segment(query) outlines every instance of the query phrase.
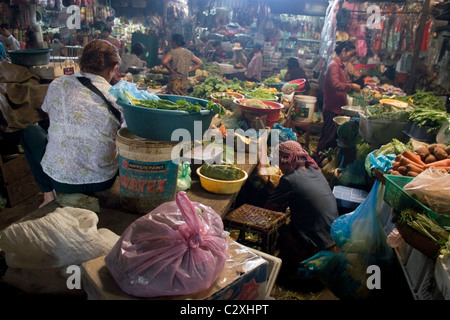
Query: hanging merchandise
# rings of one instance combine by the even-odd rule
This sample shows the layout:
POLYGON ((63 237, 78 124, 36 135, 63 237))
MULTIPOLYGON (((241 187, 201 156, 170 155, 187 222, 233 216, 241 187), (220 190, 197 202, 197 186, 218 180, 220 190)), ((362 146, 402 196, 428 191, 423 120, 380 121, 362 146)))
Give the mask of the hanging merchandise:
POLYGON ((86 14, 86 9, 84 6, 80 8, 80 20, 83 21, 85 20, 86 14))
POLYGON ((348 9, 344 8, 340 8, 336 15, 336 29, 340 31, 344 31, 346 30, 348 25, 351 18, 351 13, 348 9))
POLYGON ((428 50, 430 39, 431 27, 433 22, 432 20, 428 20, 425 26, 424 32, 421 45, 421 50, 424 51, 428 50))
POLYGON ((365 57, 367 54, 367 44, 366 39, 367 25, 365 24, 359 24, 357 28, 356 27, 356 32, 355 34, 357 38, 356 43, 356 47, 357 53, 359 57, 365 57))
POLYGON ((86 10, 86 22, 91 23, 93 22, 93 16, 92 9, 91 7, 87 7, 86 10))

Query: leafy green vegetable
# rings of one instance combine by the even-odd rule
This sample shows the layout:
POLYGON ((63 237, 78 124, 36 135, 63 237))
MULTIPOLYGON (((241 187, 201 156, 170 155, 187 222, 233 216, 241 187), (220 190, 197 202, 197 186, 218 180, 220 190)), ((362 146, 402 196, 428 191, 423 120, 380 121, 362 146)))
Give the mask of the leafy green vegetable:
POLYGON ((198 102, 194 103, 190 103, 184 99, 180 99, 175 102, 170 101, 165 99, 151 100, 137 99, 132 96, 128 91, 124 91, 124 95, 121 95, 121 97, 126 97, 129 103, 133 105, 138 106, 156 109, 184 111, 189 112, 187 113, 197 112, 205 109, 210 110, 214 113, 220 116, 225 115, 226 110, 223 106, 212 101, 209 101, 204 108, 198 102))
POLYGON ((246 98, 255 99, 276 100, 276 96, 272 93, 267 90, 268 89, 258 88, 251 92, 244 94, 246 98))
POLYGON ((409 208, 401 211, 400 216, 396 219, 398 223, 412 227, 414 229, 430 239, 434 242, 442 246, 444 246, 449 239, 450 233, 442 227, 433 219, 428 217, 426 214, 420 213, 413 209, 409 208))
POLYGON ((412 104, 416 107, 429 108, 437 110, 446 111, 445 103, 440 100, 431 92, 425 92, 425 90, 418 90, 415 94, 407 96, 399 97, 393 97, 393 99, 405 102, 412 104))
POLYGON ((414 122, 419 126, 428 126, 432 127, 428 131, 428 133, 433 132, 437 132, 442 126, 444 124, 449 120, 450 120, 450 116, 445 110, 443 111, 431 108, 418 107, 409 114, 409 120, 414 122))
POLYGON ((372 120, 385 120, 403 122, 407 122, 411 111, 414 110, 412 107, 406 108, 408 109, 399 108, 389 104, 379 104, 375 105, 366 107, 366 111, 365 112, 368 117, 372 120))

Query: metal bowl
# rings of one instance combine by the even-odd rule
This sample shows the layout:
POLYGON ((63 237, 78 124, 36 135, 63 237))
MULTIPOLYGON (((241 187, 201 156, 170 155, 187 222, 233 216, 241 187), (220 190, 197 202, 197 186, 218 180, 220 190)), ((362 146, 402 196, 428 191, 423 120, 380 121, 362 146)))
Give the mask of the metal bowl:
POLYGON ((345 106, 341 107, 345 116, 355 117, 359 117, 359 112, 365 113, 364 112, 365 110, 366 109, 360 106, 354 106, 348 105, 350 106, 345 106))
POLYGON ((132 66, 128 68, 127 72, 128 72, 132 74, 138 74, 142 71, 143 71, 147 68, 143 67, 138 67, 132 66))
POLYGON ((337 128, 338 128, 344 123, 350 121, 351 117, 347 116, 337 116, 333 118, 333 120, 337 128))

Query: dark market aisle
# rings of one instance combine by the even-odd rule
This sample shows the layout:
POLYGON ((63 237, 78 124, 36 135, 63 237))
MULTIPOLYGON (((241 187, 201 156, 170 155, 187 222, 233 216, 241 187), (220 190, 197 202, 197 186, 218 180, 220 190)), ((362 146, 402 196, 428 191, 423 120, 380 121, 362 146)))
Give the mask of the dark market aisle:
MULTIPOLYGON (((95 197, 99 200, 100 210, 97 214, 99 218, 98 228, 106 228, 119 235, 135 220, 140 216, 132 213, 127 213, 122 210, 120 204, 120 192, 117 182, 110 190, 96 194, 95 197)), ((284 286, 281 283, 275 282, 270 297, 276 300, 309 300, 340 300, 330 290, 320 283, 311 283, 305 286, 292 288, 284 286)), ((0 211, 0 230, 2 230, 11 224, 25 217, 37 209, 42 200, 42 194, 40 193, 22 202, 11 208, 7 207, 0 211)), ((412 300, 412 296, 401 269, 399 265, 390 276, 392 283, 388 283, 385 287, 390 287, 384 291, 380 298, 384 300, 390 299, 412 300)), ((19 298, 24 297, 30 297, 41 300, 51 299, 64 300, 83 300, 87 297, 73 296, 33 295, 28 295, 16 288, 8 286, 1 279, 7 268, 4 258, 0 251, 0 297, 6 296, 9 298, 15 297, 19 298)), ((311 135, 310 144, 310 149, 315 150, 317 138, 315 135, 311 135)), ((300 135, 299 141, 301 144, 304 137, 300 135)))

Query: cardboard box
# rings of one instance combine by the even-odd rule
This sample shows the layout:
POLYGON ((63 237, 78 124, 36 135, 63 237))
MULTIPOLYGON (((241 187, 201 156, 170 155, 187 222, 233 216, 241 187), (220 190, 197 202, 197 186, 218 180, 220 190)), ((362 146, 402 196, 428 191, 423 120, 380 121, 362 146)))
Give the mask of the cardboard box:
POLYGON ((100 257, 86 262, 82 264, 82 283, 89 300, 185 300, 264 300, 266 297, 266 289, 268 277, 268 262, 260 256, 256 254, 248 248, 234 241, 230 242, 229 256, 224 268, 218 278, 210 288, 193 294, 180 296, 167 296, 148 299, 136 297, 126 294, 120 289, 111 275, 104 261, 105 256, 100 257))
POLYGON ((0 158, 0 173, 1 187, 7 197, 9 207, 12 207, 26 200, 39 193, 40 191, 31 172, 28 162, 23 154, 20 154, 6 161, 0 158))

